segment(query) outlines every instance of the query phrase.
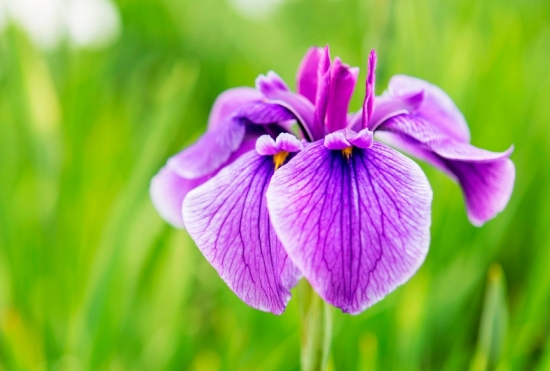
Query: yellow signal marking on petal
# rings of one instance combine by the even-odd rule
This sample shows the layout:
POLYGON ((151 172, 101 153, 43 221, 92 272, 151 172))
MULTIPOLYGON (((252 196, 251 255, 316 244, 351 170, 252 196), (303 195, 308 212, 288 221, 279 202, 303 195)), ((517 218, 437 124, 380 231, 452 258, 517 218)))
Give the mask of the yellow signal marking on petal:
POLYGON ((289 152, 284 151, 280 151, 273 156, 273 161, 275 166, 275 170, 276 170, 281 166, 283 165, 285 161, 289 154, 289 152))
POLYGON ((344 156, 348 161, 352 154, 352 150, 353 148, 354 147, 350 146, 343 149, 342 148, 342 152, 344 156))

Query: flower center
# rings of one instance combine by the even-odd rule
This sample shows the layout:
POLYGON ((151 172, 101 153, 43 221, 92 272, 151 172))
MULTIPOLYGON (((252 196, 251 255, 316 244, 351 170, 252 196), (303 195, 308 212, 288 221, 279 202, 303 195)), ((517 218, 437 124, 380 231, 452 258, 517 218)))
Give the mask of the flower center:
POLYGON ((285 151, 280 151, 273 156, 273 161, 275 166, 275 170, 276 170, 281 166, 283 165, 285 161, 289 154, 289 152, 285 151))
POLYGON ((342 153, 347 160, 349 161, 350 156, 351 158, 353 148, 354 147, 350 146, 343 149, 342 148, 342 153))

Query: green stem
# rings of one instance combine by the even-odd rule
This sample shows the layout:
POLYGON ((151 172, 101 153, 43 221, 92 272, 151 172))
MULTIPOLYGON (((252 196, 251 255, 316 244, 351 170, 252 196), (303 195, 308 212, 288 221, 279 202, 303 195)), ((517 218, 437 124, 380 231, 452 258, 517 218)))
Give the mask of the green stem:
POLYGON ((301 361, 302 371, 321 371, 325 370, 327 365, 329 356, 332 336, 332 308, 321 299, 313 290, 307 281, 302 280, 299 288, 299 292, 301 308, 302 338, 301 361))

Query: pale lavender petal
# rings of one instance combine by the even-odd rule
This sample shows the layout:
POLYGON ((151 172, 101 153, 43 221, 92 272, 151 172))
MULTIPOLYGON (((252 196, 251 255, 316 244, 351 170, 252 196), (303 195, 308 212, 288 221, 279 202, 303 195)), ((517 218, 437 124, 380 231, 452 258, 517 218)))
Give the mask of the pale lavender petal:
POLYGON ((209 175, 196 179, 185 179, 180 176, 168 166, 164 166, 152 179, 150 185, 150 194, 153 204, 161 217, 175 227, 180 228, 184 228, 181 210, 183 200, 187 193, 205 182, 213 176, 209 175))
POLYGON ((331 71, 330 91, 327 105, 326 118, 326 126, 329 133, 345 128, 347 125, 347 116, 349 104, 356 83, 358 72, 358 68, 352 68, 342 63, 339 58, 335 58, 331 71))
POLYGON ((177 172, 181 176, 185 178, 192 179, 200 178, 217 170, 228 160, 232 153, 238 149, 244 139, 246 128, 244 124, 238 119, 234 118, 226 123, 206 132, 197 142, 171 158, 168 162, 169 166, 177 172))
POLYGON ((411 277, 422 263, 428 251, 430 232, 432 191, 424 174, 414 162, 388 147, 376 142, 369 150, 355 148, 351 157, 347 158, 339 151, 330 151, 319 141, 306 148, 274 174, 267 193, 268 206, 273 226, 291 259, 323 299, 349 313, 358 314, 377 302, 411 277))
POLYGON ((272 156, 262 156, 251 150, 203 185, 190 192, 184 200, 183 211, 183 218, 188 231, 201 251, 231 289, 245 302, 254 308, 279 314, 283 312, 290 297, 290 290, 297 282, 299 273, 286 254, 271 225, 266 205, 265 193, 274 169, 272 156))
POLYGON ((228 122, 206 132, 197 142, 178 154, 172 157, 169 161, 169 165, 181 176, 185 178, 192 179, 200 178, 217 170, 230 158, 231 154, 239 148, 244 138, 246 131, 246 124, 255 125, 265 125, 293 119, 294 115, 287 109, 277 104, 262 102, 254 102, 246 104, 240 108, 228 122))
POLYGON ((268 98, 272 94, 276 93, 278 91, 290 91, 284 80, 273 71, 269 71, 266 75, 260 75, 256 80, 256 89, 268 98))
POLYGON ((257 153, 265 156, 270 155, 274 155, 280 151, 280 149, 278 145, 273 138, 269 135, 261 135, 256 142, 255 148, 257 153))
POLYGON ((446 172, 461 185, 465 198, 469 220, 478 227, 493 218, 505 208, 511 196, 515 179, 515 168, 509 157, 513 151, 513 147, 504 152, 497 153, 478 148, 462 141, 450 137, 438 127, 425 120, 415 116, 402 115, 393 118, 383 123, 379 129, 383 139, 387 140, 396 147, 432 164, 446 172))
POLYGON ((470 138, 469 130, 466 122, 462 114, 448 95, 438 87, 432 84, 420 79, 404 75, 396 75, 390 79, 387 95, 391 98, 398 100, 409 99, 420 92, 423 92, 422 102, 412 114, 424 119, 436 126, 448 136, 460 141, 469 142, 470 138))
POLYGON ((342 150, 348 147, 351 147, 352 145, 348 139, 345 130, 340 130, 329 134, 325 137, 323 142, 325 147, 331 150, 342 150))
POLYGON ((346 148, 354 146, 365 149, 372 147, 373 143, 373 133, 367 129, 363 129, 358 133, 350 129, 342 129, 327 135, 324 140, 324 144, 326 148, 334 150, 342 150, 346 148))
POLYGON ((214 103, 209 117, 208 124, 208 129, 214 129, 224 122, 232 117, 234 113, 244 105, 251 102, 260 101, 264 98, 261 93, 254 89, 249 87, 240 87, 238 88, 230 89, 220 94, 214 103))
POLYGON ((303 149, 303 145, 301 141, 297 139, 294 135, 287 133, 282 133, 277 136, 276 143, 280 150, 291 153, 293 152, 297 152, 303 149))
MULTIPOLYGON (((182 207, 182 201, 188 192, 202 184, 209 179, 216 175, 219 169, 214 170, 213 172, 196 179, 187 179, 182 177, 173 169, 169 165, 165 165, 153 178, 150 185, 150 194, 153 204, 161 216, 168 222, 174 226, 180 228, 184 228, 181 211, 182 207)), ((258 135, 247 133, 243 141, 240 146, 220 168, 229 165, 245 153, 254 149, 258 135)))
POLYGON ((311 47, 307 52, 300 64, 297 75, 297 92, 308 99, 311 103, 315 103, 318 81, 318 70, 321 59, 324 52, 323 48, 315 47, 311 47))
POLYGON ((367 128, 363 129, 358 133, 352 137, 348 137, 348 139, 354 146, 365 149, 368 148, 372 147, 373 143, 374 143, 373 136, 373 132, 371 131, 367 128))

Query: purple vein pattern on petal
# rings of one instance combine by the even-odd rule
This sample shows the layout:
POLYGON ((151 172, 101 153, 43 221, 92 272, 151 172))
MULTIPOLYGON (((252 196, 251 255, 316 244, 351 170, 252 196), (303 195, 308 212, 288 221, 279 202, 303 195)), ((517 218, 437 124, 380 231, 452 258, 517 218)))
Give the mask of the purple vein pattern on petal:
POLYGON ((411 277, 421 265, 428 251, 430 232, 432 191, 424 174, 417 164, 394 150, 376 141, 370 149, 354 149, 348 161, 340 151, 332 151, 326 148, 321 140, 307 147, 274 174, 267 193, 268 207, 273 225, 291 259, 323 299, 349 313, 356 314, 377 302, 411 277))
POLYGON ((422 92, 422 102, 416 109, 413 114, 425 119, 445 133, 450 137, 465 142, 469 142, 470 138, 469 130, 466 122, 462 114, 448 95, 438 87, 432 84, 420 79, 404 75, 397 75, 392 77, 389 83, 387 94, 393 99, 406 101, 420 92, 422 92))
POLYGON ((265 193, 274 170, 273 160, 272 156, 262 156, 251 150, 203 185, 190 192, 183 202, 183 217, 189 233, 205 256, 232 290, 244 301, 252 307, 277 314, 283 312, 290 298, 290 290, 297 282, 299 273, 288 257, 272 227, 266 205, 265 193))
POLYGON ((448 174, 460 183, 465 198, 469 220, 476 226, 481 226, 505 208, 511 196, 515 179, 515 167, 509 157, 513 151, 512 147, 504 152, 497 153, 478 148, 450 137, 438 127, 423 119, 415 116, 402 115, 392 118, 381 125, 379 129, 383 138, 390 144, 434 165, 448 174))
POLYGON ((208 122, 208 129, 214 129, 232 117, 235 112, 245 104, 256 101, 260 101, 264 98, 261 93, 255 89, 248 87, 240 87, 227 90, 219 95, 213 105, 208 122))
POLYGON ((323 54, 323 48, 315 47, 311 47, 307 52, 300 64, 297 75, 297 92, 301 95, 307 98, 310 102, 314 104, 316 99, 318 79, 318 72, 319 64, 323 54))

